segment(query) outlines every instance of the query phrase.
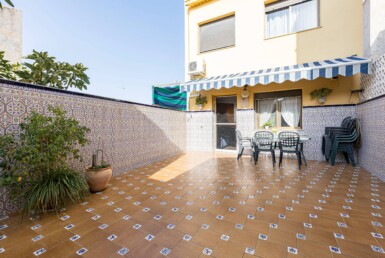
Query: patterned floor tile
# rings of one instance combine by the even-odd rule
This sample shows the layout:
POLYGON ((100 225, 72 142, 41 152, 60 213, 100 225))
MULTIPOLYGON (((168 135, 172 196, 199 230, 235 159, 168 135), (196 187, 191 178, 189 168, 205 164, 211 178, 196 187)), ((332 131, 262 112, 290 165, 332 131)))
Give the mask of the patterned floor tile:
POLYGON ((0 251, 2 257, 26 257, 30 256, 61 257, 75 257, 78 253, 86 257, 209 257, 333 257, 337 256, 374 257, 384 256, 385 240, 385 214, 383 208, 385 184, 361 168, 339 163, 333 167, 323 162, 310 161, 299 171, 294 160, 285 159, 283 168, 272 168, 268 157, 261 157, 256 166, 246 157, 238 161, 232 155, 224 154, 191 153, 144 166, 113 178, 109 188, 103 192, 94 194, 81 204, 71 204, 59 214, 46 214, 36 220, 27 219, 20 225, 16 216, 2 217, 0 221, 0 251))

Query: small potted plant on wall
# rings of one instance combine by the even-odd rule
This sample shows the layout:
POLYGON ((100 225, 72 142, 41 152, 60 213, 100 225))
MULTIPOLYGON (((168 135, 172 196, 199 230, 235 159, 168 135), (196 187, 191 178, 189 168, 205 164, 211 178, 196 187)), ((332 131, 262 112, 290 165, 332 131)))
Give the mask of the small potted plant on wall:
POLYGON ((104 154, 103 150, 98 149, 92 156, 92 165, 90 168, 86 169, 86 174, 87 182, 89 186, 91 192, 97 192, 104 191, 108 186, 108 184, 112 176, 112 168, 110 164, 104 160, 104 154), (101 155, 101 160, 98 164, 98 159, 100 153, 101 155))
POLYGON ((207 97, 205 96, 201 96, 203 95, 199 94, 196 99, 195 102, 195 103, 198 107, 200 111, 201 109, 202 111, 204 104, 207 104, 207 97))
POLYGON ((320 88, 322 89, 313 90, 310 94, 312 99, 318 99, 318 100, 320 104, 324 104, 326 102, 326 98, 332 91, 332 89, 328 88, 320 88))
POLYGON ((272 125, 273 124, 269 121, 267 121, 264 125, 264 126, 266 130, 270 128, 272 125))

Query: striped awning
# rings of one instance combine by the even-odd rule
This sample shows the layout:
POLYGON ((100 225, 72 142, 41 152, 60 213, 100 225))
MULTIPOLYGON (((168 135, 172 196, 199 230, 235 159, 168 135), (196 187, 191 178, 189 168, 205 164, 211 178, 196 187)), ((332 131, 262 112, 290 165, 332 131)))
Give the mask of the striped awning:
POLYGON ((351 76, 358 73, 369 74, 370 72, 370 59, 354 56, 341 58, 307 63, 281 67, 265 69, 248 72, 217 76, 190 81, 181 85, 181 91, 188 91, 186 92, 205 90, 236 87, 250 86, 254 86, 258 84, 282 83, 286 81, 296 82, 302 79, 310 80, 314 80, 321 77, 324 78, 332 78, 339 75, 346 76, 351 76))

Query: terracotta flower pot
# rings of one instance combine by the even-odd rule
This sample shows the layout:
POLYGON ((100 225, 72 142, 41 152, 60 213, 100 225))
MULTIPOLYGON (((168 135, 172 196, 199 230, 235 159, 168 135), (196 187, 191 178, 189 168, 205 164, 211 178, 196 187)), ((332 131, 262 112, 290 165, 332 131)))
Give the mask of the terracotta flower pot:
POLYGON ((91 192, 97 192, 104 191, 108 186, 108 184, 112 176, 112 167, 110 166, 106 168, 96 169, 86 169, 87 182, 89 186, 91 192))

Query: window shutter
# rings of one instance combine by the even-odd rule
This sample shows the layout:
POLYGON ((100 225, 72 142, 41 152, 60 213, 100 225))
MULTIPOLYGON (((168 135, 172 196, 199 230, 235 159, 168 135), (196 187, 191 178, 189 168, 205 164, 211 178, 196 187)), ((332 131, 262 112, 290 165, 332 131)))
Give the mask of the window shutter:
POLYGON ((200 26, 200 53, 201 53, 213 50, 227 47, 235 45, 235 16, 231 16, 225 18, 208 23, 200 26))

